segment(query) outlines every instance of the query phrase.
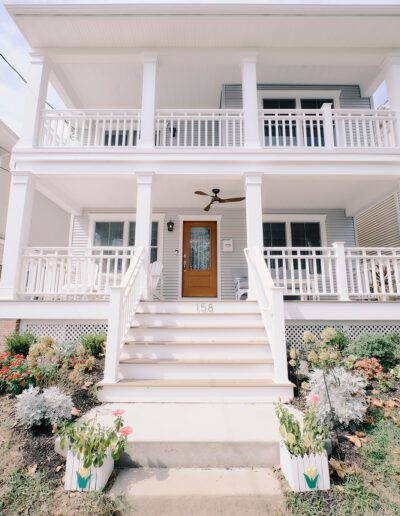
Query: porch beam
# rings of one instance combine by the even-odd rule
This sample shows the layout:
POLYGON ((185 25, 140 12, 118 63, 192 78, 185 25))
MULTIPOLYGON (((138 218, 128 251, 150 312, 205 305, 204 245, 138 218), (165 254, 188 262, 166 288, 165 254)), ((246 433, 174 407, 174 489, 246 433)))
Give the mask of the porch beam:
POLYGON ((135 237, 135 248, 142 247, 144 248, 144 253, 146 266, 145 269, 146 272, 142 279, 142 296, 144 299, 148 299, 150 295, 148 276, 148 272, 150 260, 151 237, 152 219, 152 194, 153 172, 147 172, 145 173, 137 174, 136 178, 137 186, 136 216, 135 237))
POLYGON ((50 67, 48 58, 42 55, 36 53, 32 53, 31 58, 29 76, 26 92, 24 115, 22 127, 21 140, 17 143, 17 147, 34 147, 37 143, 41 112, 45 107, 48 89, 50 71, 50 67))
POLYGON ((16 299, 19 288, 20 274, 23 248, 28 245, 31 224, 34 194, 34 176, 29 172, 14 172, 11 180, 4 248, 2 273, 0 285, 0 299, 16 299))
POLYGON ((155 130, 155 116, 156 86, 157 64, 158 59, 156 55, 148 55, 144 57, 143 64, 143 76, 142 95, 141 118, 140 138, 138 142, 138 147, 147 148, 154 148, 155 130))
POLYGON ((244 137, 245 147, 250 148, 261 148, 258 114, 257 93, 257 60, 255 55, 242 56, 241 68, 242 78, 242 94, 244 117, 244 137))
MULTIPOLYGON (((245 184, 246 206, 246 220, 247 242, 247 248, 251 249, 255 246, 259 247, 262 252, 263 248, 263 237, 262 214, 262 175, 257 173, 245 173, 244 180, 245 184)), ((254 279, 249 271, 248 279, 249 285, 248 299, 252 300, 256 299, 254 279)))

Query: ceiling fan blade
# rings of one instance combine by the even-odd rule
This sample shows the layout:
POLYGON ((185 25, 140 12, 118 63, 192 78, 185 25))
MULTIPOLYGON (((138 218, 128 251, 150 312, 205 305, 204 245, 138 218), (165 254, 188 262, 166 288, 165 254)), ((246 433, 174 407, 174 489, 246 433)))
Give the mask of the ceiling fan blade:
POLYGON ((244 197, 236 197, 238 198, 234 198, 220 199, 221 204, 222 203, 239 202, 244 200, 246 198, 244 197))
POLYGON ((212 197, 211 195, 206 193, 202 191, 195 191, 194 193, 198 195, 200 195, 212 197))
POLYGON ((207 212, 209 211, 211 206, 214 202, 214 200, 212 200, 204 209, 204 211, 208 211, 207 212))

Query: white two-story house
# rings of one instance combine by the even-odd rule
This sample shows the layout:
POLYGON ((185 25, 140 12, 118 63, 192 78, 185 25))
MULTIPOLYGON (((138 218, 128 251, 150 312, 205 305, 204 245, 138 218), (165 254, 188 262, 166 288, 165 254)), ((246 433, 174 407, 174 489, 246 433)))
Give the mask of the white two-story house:
POLYGON ((400 2, 344 1, 197 1, 44 2, 7 0, 6 7, 33 50, 23 133, 12 154, 12 173, 0 292, 0 317, 21 319, 21 328, 71 341, 86 332, 109 329, 102 399, 112 401, 268 401, 292 395, 287 373, 286 346, 301 345, 303 330, 331 325, 345 329, 354 337, 366 331, 385 332, 400 330, 400 249, 382 238, 377 248, 358 246, 355 217, 399 189, 400 171, 400 2), (68 246, 29 247, 32 200, 37 188, 72 215, 68 246), (390 109, 375 110, 371 96, 382 81, 386 81, 390 109), (44 104, 50 81, 66 105, 64 110, 51 110, 44 104))

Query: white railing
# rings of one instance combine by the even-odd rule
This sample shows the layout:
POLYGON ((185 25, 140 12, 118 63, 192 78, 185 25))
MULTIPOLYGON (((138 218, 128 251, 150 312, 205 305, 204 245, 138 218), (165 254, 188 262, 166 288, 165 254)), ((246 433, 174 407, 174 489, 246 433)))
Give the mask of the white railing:
POLYGON ((238 147, 242 147, 244 143, 243 121, 244 115, 242 110, 170 110, 163 109, 156 112, 156 147, 165 147, 202 148, 238 147))
POLYGON ((399 139, 397 133, 397 122, 396 113, 384 110, 357 110, 331 109, 330 104, 326 104, 319 110, 288 109, 282 110, 261 110, 259 114, 261 138, 264 148, 342 148, 355 149, 359 148, 376 149, 399 148, 399 139))
POLYGON ((349 290, 349 296, 356 298, 375 298, 379 299, 394 298, 392 299, 400 298, 400 248, 345 248, 345 255, 347 270, 349 290))
POLYGON ((334 109, 332 112, 332 118, 334 126, 336 147, 347 148, 394 148, 398 147, 398 137, 396 127, 396 113, 385 110, 354 110, 334 109))
POLYGON ((283 296, 283 289, 275 286, 274 282, 264 260, 261 248, 256 247, 244 250, 250 273, 249 275, 254 284, 254 288, 272 353, 274 362, 274 380, 277 382, 288 382, 286 351, 285 326, 283 296))
POLYGON ((375 248, 345 247, 342 242, 337 242, 331 247, 279 247, 264 248, 264 259, 275 285, 283 288, 285 297, 295 297, 303 300, 336 299, 345 301, 351 299, 379 300, 394 299, 400 299, 400 248, 375 248))
POLYGON ((134 253, 134 247, 93 247, 89 248, 65 247, 52 248, 40 247, 29 247, 24 250, 22 261, 20 295, 25 298, 50 300, 61 299, 101 298, 108 295, 111 287, 120 285, 123 277, 130 266, 134 253))
POLYGON ((125 275, 120 286, 111 287, 109 312, 108 327, 105 367, 104 374, 104 381, 111 382, 116 382, 118 379, 118 366, 121 348, 125 341, 133 318, 135 314, 148 280, 148 267, 146 267, 146 256, 143 248, 139 246, 125 275))
POLYGON ((98 110, 88 109, 82 110, 73 109, 69 110, 43 110, 41 115, 38 142, 38 146, 47 148, 62 147, 94 148, 121 147, 135 147, 139 138, 140 128, 140 110, 98 110))

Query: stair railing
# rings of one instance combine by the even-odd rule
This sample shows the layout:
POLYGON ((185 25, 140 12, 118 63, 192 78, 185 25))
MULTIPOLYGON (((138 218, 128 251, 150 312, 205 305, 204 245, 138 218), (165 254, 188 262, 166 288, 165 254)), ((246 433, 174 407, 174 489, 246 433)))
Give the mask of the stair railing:
POLYGON ((139 247, 135 249, 135 254, 127 271, 123 278, 120 286, 110 287, 109 317, 108 322, 108 331, 104 375, 104 381, 114 383, 118 381, 118 366, 121 349, 127 336, 131 323, 141 299, 147 279, 146 254, 143 247, 139 247))
POLYGON ((274 362, 274 381, 281 383, 288 382, 287 357, 285 331, 284 305, 283 298, 283 288, 276 287, 269 270, 265 262, 261 249, 256 246, 252 248, 244 250, 250 272, 249 276, 254 280, 254 289, 261 313, 265 329, 269 340, 274 362))

